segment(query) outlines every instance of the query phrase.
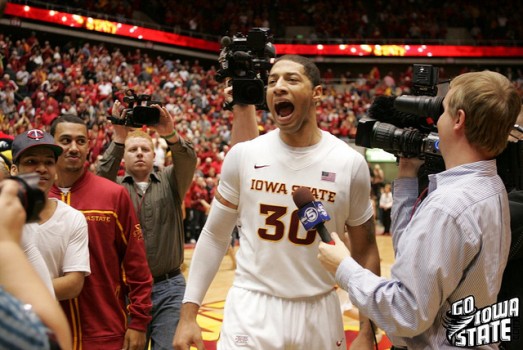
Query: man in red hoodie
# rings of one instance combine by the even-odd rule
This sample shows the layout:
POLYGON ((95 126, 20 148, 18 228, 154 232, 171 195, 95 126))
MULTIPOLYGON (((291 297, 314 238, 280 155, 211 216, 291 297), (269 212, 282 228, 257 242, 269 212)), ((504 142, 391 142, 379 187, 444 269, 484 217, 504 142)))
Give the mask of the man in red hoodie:
POLYGON ((48 195, 62 200, 76 209, 82 211, 88 222, 91 275, 85 281, 84 288, 78 297, 61 304, 72 328, 74 349, 140 350, 144 348, 147 325, 150 321, 152 278, 146 259, 142 231, 134 211, 128 192, 121 186, 87 171, 85 166, 88 149, 87 127, 80 118, 72 115, 64 115, 54 120, 50 130, 57 144, 65 150, 56 163, 58 178, 48 195))

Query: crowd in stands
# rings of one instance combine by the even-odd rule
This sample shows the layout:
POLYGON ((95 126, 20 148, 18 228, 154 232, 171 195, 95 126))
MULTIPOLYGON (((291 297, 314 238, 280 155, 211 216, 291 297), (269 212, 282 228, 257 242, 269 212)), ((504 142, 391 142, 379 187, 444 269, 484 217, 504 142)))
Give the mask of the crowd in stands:
MULTIPOLYGON (((196 33, 231 35, 238 32, 247 33, 251 27, 270 27, 277 38, 287 38, 286 28, 290 26, 304 26, 312 28, 304 38, 309 40, 334 38, 357 39, 399 39, 405 40, 434 39, 445 39, 449 27, 461 27, 466 29, 471 39, 478 40, 517 40, 523 37, 523 26, 518 1, 508 0, 482 4, 461 0, 453 1, 399 0, 392 2, 380 0, 372 1, 348 1, 324 0, 318 1, 296 0, 284 0, 276 1, 262 0, 248 1, 240 0, 194 1, 190 3, 161 0, 144 1, 140 0, 74 0, 69 2, 68 6, 130 19, 138 17, 135 11, 141 11, 158 24, 173 28, 174 31, 190 31, 196 33)), ((53 0, 47 2, 60 4, 60 1, 53 0)))
MULTIPOLYGON (((79 42, 56 46, 47 41, 41 42, 36 34, 14 40, 5 34, 0 34, 0 45, 3 58, 0 68, 0 131, 12 136, 34 127, 48 131, 53 119, 62 114, 68 113, 80 116, 88 124, 91 150, 89 161, 92 169, 112 137, 112 125, 108 119, 115 98, 122 101, 126 89, 132 89, 137 94, 151 95, 152 100, 159 101, 176 117, 176 128, 179 133, 193 142, 199 158, 199 162, 193 188, 186 199, 186 206, 191 207, 202 198, 209 203, 212 199, 212 192, 219 178, 221 163, 229 147, 232 112, 223 109, 225 98, 223 91, 224 86, 215 80, 216 67, 204 68, 197 59, 183 60, 154 55, 135 49, 109 48, 102 43, 79 42)), ((344 139, 354 139, 358 120, 366 114, 375 95, 399 95, 410 91, 413 70, 382 73, 377 65, 367 73, 360 73, 354 76, 349 72, 340 75, 329 68, 323 71, 323 81, 325 85, 325 95, 318 109, 320 127, 344 139)), ((152 135, 156 143, 157 167, 163 167, 170 161, 166 146, 158 135, 152 135)), ((264 133, 274 128, 268 112, 260 110, 257 115, 260 132, 264 133)), ((523 74, 521 70, 513 71, 506 72, 523 93, 523 74)), ((192 233, 188 239, 196 239, 203 219, 189 229, 192 233)), ((198 208, 205 213, 205 205, 198 208)))

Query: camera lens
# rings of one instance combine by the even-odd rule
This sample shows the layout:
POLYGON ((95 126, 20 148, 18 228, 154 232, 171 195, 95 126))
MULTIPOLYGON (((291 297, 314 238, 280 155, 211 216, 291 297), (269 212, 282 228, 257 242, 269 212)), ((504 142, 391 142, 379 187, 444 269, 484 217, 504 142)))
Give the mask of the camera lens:
POLYGON ((417 157, 421 155, 422 151, 423 141, 424 135, 417 130, 413 129, 411 130, 404 130, 398 140, 402 143, 400 147, 400 152, 408 157, 417 157))
POLYGON ((373 129, 371 144, 373 148, 380 148, 390 153, 401 155, 407 157, 414 157, 420 155, 423 142, 423 135, 418 130, 400 129, 391 124, 376 122, 373 129))

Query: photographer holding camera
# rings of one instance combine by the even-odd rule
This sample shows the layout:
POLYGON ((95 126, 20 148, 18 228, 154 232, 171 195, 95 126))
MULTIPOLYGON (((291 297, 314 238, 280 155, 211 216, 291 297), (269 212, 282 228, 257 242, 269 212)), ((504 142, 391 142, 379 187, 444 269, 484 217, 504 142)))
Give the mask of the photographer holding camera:
MULTIPOLYGON (((172 165, 157 171, 153 167, 155 155, 152 138, 145 132, 120 123, 129 113, 129 109, 122 109, 120 102, 116 100, 113 106, 112 113, 114 128, 113 140, 100 161, 97 171, 98 175, 117 182, 126 188, 130 195, 143 232, 148 263, 154 280, 152 292, 152 319, 147 332, 147 342, 151 341, 152 349, 170 349, 179 317, 179 312, 185 289, 185 279, 180 269, 184 259, 184 234, 182 204, 184 196, 192 181, 196 166, 197 160, 193 144, 180 136, 176 131, 173 118, 165 108, 154 104, 149 107, 159 114, 158 122, 148 125, 165 139, 171 152, 172 165), (118 178, 117 174, 122 158, 125 162, 125 175, 118 178)), ((141 117, 135 108, 133 118, 141 117)), ((148 114, 154 114, 151 109, 148 114)))
POLYGON ((72 342, 69 327, 64 314, 59 305, 33 268, 21 248, 20 243, 23 226, 26 220, 26 214, 18 196, 20 189, 20 184, 12 180, 6 180, 2 181, 3 175, 0 174, 0 222, 0 274, 0 338, 4 349, 49 349, 51 344, 57 344, 63 350, 71 349, 72 342), (12 331, 15 326, 17 331, 12 331))
MULTIPOLYGON (((510 239, 510 221, 507 194, 503 182, 497 173, 495 157, 505 149, 508 136, 521 109, 521 100, 515 88, 508 79, 499 73, 485 71, 461 74, 453 80, 443 101, 444 111, 437 122, 439 146, 446 170, 429 176, 429 186, 418 198, 418 171, 423 161, 413 158, 400 158, 398 178, 394 182, 394 203, 392 211, 392 234, 396 260, 391 269, 391 280, 380 277, 365 269, 352 259, 349 252, 334 233, 336 245, 321 244, 319 258, 326 269, 335 273, 339 285, 348 291, 353 304, 387 333, 396 348, 421 349, 447 349, 456 347, 462 339, 458 339, 456 333, 450 334, 454 314, 451 306, 472 295, 476 310, 495 304, 509 251, 510 239)), ((471 338, 468 346, 482 345, 486 348, 496 349, 498 340, 493 337, 484 343, 471 338)))

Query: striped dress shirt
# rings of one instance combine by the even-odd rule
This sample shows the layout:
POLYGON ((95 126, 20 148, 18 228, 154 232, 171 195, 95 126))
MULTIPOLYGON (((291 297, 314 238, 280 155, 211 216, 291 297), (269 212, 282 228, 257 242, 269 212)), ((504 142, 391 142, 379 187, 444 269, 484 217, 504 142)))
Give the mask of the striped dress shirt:
MULTIPOLYGON (((418 182, 416 178, 397 179, 394 183, 394 204, 392 210, 392 236, 395 255, 395 261, 391 268, 391 279, 380 277, 364 269, 351 258, 345 259, 337 270, 336 277, 340 286, 348 291, 352 303, 384 330, 395 346, 407 347, 411 349, 451 349, 456 348, 448 342, 443 319, 451 304, 472 295, 477 309, 496 303, 498 293, 510 246, 510 222, 507 195, 502 181, 497 174, 495 159, 463 165, 429 176, 428 196, 415 208, 418 192, 418 182)), ((489 344, 480 349, 498 349, 497 344, 489 344)))

